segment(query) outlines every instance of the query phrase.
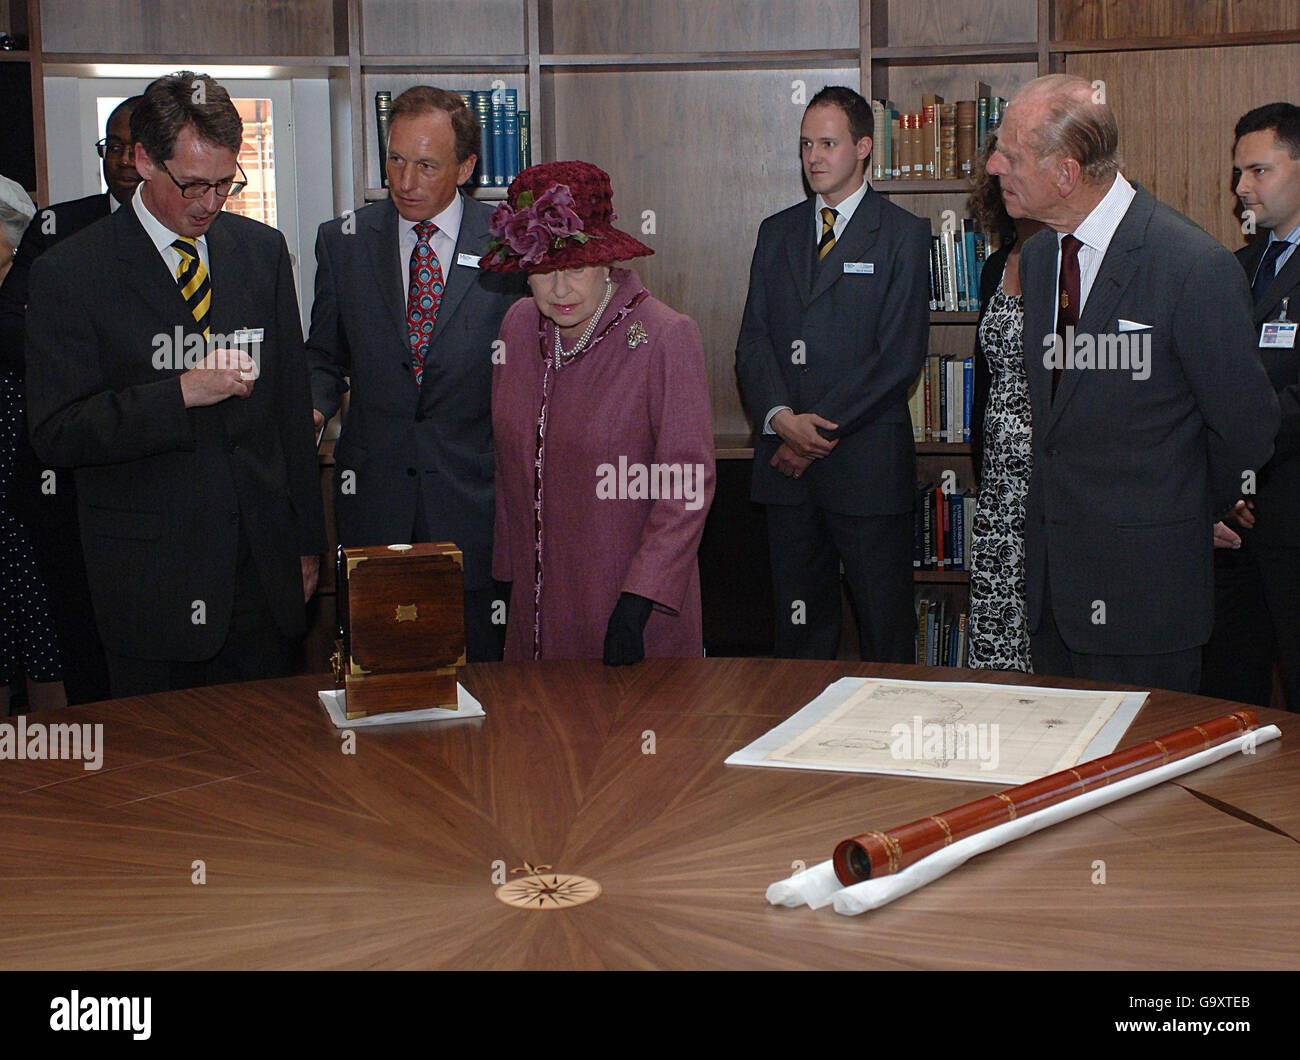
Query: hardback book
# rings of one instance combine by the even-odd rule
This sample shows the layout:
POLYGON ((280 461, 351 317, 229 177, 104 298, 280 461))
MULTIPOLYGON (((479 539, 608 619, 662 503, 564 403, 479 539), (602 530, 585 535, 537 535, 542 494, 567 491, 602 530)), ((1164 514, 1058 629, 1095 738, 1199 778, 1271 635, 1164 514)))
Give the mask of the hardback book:
POLYGON ((466 661, 462 554, 455 544, 443 542, 338 549, 337 596, 338 637, 332 660, 336 683, 346 688, 346 715, 350 719, 372 714, 440 707, 457 710, 457 678, 466 661))
POLYGON ((531 125, 530 112, 526 110, 519 110, 517 115, 519 144, 518 157, 518 172, 528 168, 532 165, 531 138, 531 125))
POLYGON ((492 149, 492 187, 503 188, 507 186, 508 158, 508 146, 505 127, 506 97, 507 89, 494 89, 489 93, 492 149))
POLYGON ((886 179, 885 171, 887 163, 886 158, 888 152, 887 125, 885 107, 880 99, 872 99, 871 104, 873 119, 873 142, 871 168, 871 175, 874 182, 886 179))
POLYGON ((939 132, 940 148, 940 169, 941 179, 956 179, 958 174, 956 148, 956 103, 940 105, 941 121, 939 132))
POLYGON ((958 176, 966 179, 972 175, 976 150, 976 102, 969 100, 958 101, 956 108, 956 128, 955 147, 958 176))
POLYGON ((386 168, 387 151, 392 95, 391 91, 377 91, 375 95, 376 119, 376 129, 378 144, 380 187, 388 187, 386 168))
POLYGON ((943 97, 933 93, 927 93, 922 96, 924 125, 923 130, 923 155, 924 177, 928 179, 939 179, 942 173, 941 152, 941 134, 943 97))
POLYGON ((477 182, 479 187, 491 187, 495 185, 493 162, 494 155, 492 123, 492 91, 473 90, 472 94, 476 116, 480 124, 481 140, 477 182))
POLYGON ((503 147, 505 172, 504 186, 508 186, 519 173, 519 131, 516 89, 506 89, 504 93, 504 113, 503 117, 504 143, 503 147))

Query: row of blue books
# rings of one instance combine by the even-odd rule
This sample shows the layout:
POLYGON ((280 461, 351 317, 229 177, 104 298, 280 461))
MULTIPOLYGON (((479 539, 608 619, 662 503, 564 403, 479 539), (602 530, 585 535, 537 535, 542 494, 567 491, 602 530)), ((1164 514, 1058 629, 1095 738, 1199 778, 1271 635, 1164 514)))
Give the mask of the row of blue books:
POLYGON ((481 127, 481 146, 478 163, 470 183, 479 187, 506 189, 521 169, 531 166, 530 125, 529 112, 518 110, 518 93, 516 89, 500 88, 489 90, 460 90, 459 94, 474 111, 481 127))

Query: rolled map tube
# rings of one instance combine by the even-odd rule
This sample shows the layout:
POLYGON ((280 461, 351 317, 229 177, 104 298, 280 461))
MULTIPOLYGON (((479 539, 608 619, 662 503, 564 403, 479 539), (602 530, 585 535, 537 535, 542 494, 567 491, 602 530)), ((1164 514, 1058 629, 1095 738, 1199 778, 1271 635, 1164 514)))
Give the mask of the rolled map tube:
POLYGON ((839 842, 832 859, 836 877, 846 887, 880 876, 895 873, 955 841, 1056 804, 1121 779, 1131 777, 1226 742, 1258 726, 1258 717, 1250 710, 1240 710, 1067 769, 887 831, 872 831, 839 842))

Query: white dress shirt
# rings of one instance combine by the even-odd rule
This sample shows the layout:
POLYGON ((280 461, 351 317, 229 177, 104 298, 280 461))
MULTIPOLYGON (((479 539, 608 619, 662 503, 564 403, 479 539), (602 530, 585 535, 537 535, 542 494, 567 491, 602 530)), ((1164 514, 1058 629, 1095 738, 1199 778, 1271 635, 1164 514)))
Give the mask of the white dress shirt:
MULTIPOLYGON (((1091 288, 1098 274, 1108 246, 1136 194, 1135 190, 1121 173, 1117 173, 1113 184, 1102 199, 1072 233, 1082 244, 1078 251, 1080 282, 1078 317, 1082 317, 1091 288)), ((1066 233, 1057 233, 1058 243, 1056 288, 1059 292, 1060 246, 1066 233)), ((1058 298, 1054 303, 1054 325, 1059 303, 1058 298)))
MULTIPOLYGON (((152 214, 143 202, 142 191, 146 182, 142 181, 137 187, 132 199, 132 205, 143 227, 166 264, 173 278, 177 275, 182 255, 170 245, 180 236, 168 228, 152 214)), ((201 262, 211 276, 211 269, 205 234, 196 239, 201 262)))
MULTIPOLYGON (((432 250, 440 265, 444 284, 454 259, 455 248, 463 215, 463 199, 458 191, 448 207, 430 219, 437 227, 430 240, 432 250)), ((400 281, 403 305, 408 302, 410 275, 410 261, 417 243, 415 231, 416 222, 398 216, 400 281)))

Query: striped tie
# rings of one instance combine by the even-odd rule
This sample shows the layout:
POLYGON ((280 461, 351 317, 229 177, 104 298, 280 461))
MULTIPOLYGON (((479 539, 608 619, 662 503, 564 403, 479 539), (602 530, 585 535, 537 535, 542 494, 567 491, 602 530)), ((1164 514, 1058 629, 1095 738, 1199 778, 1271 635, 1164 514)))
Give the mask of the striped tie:
POLYGON ((181 237, 176 239, 170 246, 180 254, 181 260, 177 268, 177 281, 184 299, 205 338, 210 339, 210 328, 209 315, 211 296, 208 273, 201 260, 195 240, 181 237))
POLYGON ((834 208, 824 207, 819 211, 822 219, 822 230, 817 250, 817 260, 820 261, 825 258, 835 244, 834 225, 838 215, 834 208))

